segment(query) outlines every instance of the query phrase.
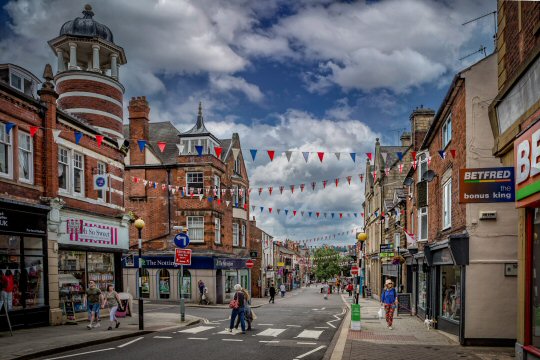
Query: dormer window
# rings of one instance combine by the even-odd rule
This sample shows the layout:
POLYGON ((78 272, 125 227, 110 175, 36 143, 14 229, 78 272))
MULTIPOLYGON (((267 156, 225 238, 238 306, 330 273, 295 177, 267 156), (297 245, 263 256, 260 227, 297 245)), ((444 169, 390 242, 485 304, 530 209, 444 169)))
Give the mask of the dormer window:
POLYGON ((24 82, 22 77, 17 74, 13 72, 10 75, 10 85, 15 88, 22 92, 24 92, 24 82))
POLYGON ((234 165, 234 173, 240 175, 241 175, 241 168, 240 161, 240 157, 239 157, 235 160, 234 165))

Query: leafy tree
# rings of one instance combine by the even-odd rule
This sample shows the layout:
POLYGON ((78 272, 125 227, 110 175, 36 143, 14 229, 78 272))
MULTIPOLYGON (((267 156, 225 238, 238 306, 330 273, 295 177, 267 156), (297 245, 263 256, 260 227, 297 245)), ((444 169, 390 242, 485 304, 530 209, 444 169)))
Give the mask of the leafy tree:
POLYGON ((340 258, 336 249, 323 247, 315 250, 314 254, 315 274, 319 280, 326 281, 334 277, 340 273, 340 265, 339 267, 340 258))

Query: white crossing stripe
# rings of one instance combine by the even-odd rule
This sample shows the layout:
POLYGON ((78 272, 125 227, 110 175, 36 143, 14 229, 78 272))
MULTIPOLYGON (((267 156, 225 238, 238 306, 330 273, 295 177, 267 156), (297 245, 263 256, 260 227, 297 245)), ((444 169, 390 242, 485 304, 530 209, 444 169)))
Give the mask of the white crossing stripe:
POLYGON ((172 337, 168 336, 154 336, 155 339, 172 339, 172 337))
POLYGON ((180 333, 186 333, 195 334, 208 330, 215 328, 216 327, 210 326, 198 326, 196 327, 190 328, 180 331, 177 332, 180 333))
POLYGON ((298 345, 315 345, 318 343, 314 342, 297 342, 298 345))
POLYGON ((298 328, 302 326, 298 325, 285 325, 288 327, 298 327, 298 328))
POLYGON ((274 326, 274 324, 258 324, 261 326, 274 326))
POLYGON ((244 340, 238 339, 222 339, 222 341, 232 341, 237 342, 241 342, 244 340))
POLYGON ((322 329, 321 331, 315 330, 304 330, 295 338, 301 338, 318 339, 322 333, 323 331, 322 329))
POLYGON ((283 332, 287 330, 288 329, 277 329, 269 328, 257 334, 257 336, 269 336, 276 337, 282 333, 283 332))
POLYGON ((325 326, 322 326, 318 327, 313 327, 316 329, 327 329, 330 327, 325 326))
POLYGON ((192 337, 188 337, 189 340, 208 340, 208 338, 204 338, 192 337))
POLYGON ((270 340, 272 341, 265 340, 261 340, 258 342, 263 343, 278 343, 281 341, 275 340, 270 340))
POLYGON ((220 334, 235 335, 239 333, 239 331, 238 330, 234 330, 231 332, 230 333, 227 329, 222 331, 221 331, 216 334, 220 334))

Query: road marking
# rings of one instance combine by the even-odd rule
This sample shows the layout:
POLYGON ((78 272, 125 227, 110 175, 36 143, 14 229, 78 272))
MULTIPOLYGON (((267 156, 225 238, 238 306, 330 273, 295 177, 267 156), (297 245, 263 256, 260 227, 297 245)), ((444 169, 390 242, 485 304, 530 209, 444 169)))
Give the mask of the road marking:
POLYGON ((258 342, 263 343, 278 343, 281 341, 274 340, 270 341, 266 340, 261 340, 258 342))
POLYGON ((172 337, 168 336, 154 336, 155 339, 172 339, 172 337))
POLYGON ((298 359, 300 359, 307 356, 324 348, 326 347, 324 346, 320 346, 308 352, 303 354, 296 357, 295 360, 298 359))
POLYGON ((193 340, 208 340, 208 338, 200 338, 194 337, 190 337, 186 339, 193 340))
POLYGON ((190 328, 183 330, 177 332, 180 333, 184 333, 197 334, 197 333, 212 329, 216 328, 213 326, 195 326, 197 327, 190 328))
POLYGON ((137 338, 121 345, 117 346, 118 348, 122 348, 138 341, 143 339, 145 337, 140 337, 138 338, 137 338))
POLYGON ((320 329, 326 329, 330 328, 326 326, 322 326, 320 327, 315 327, 313 328, 320 329))
POLYGON ((317 345, 317 343, 313 342, 297 342, 297 344, 302 345, 317 345))
POLYGON ((85 352, 81 353, 74 354, 61 356, 59 357, 49 358, 46 360, 50 360, 63 359, 65 358, 79 356, 93 353, 102 352, 106 351, 115 350, 115 348, 105 348, 107 349, 102 349, 90 351, 85 352))
POLYGON ((271 336, 276 337, 283 332, 287 330, 288 329, 275 329, 269 328, 256 335, 259 336, 271 336))
POLYGON ((235 335, 239 333, 239 331, 237 330, 231 332, 230 333, 228 329, 224 329, 226 330, 221 331, 215 334, 222 334, 235 335))
POLYGON ((332 322, 326 322, 327 324, 333 328, 337 328, 332 324, 330 323, 332 322))
POLYGON ((298 327, 298 328, 302 326, 298 325, 285 325, 288 327, 298 327))
POLYGON ((238 339, 220 339, 223 341, 230 341, 237 342, 241 342, 244 340, 238 339))
POLYGON ((295 338, 303 338, 318 339, 323 332, 323 330, 317 331, 319 330, 304 330, 295 338))

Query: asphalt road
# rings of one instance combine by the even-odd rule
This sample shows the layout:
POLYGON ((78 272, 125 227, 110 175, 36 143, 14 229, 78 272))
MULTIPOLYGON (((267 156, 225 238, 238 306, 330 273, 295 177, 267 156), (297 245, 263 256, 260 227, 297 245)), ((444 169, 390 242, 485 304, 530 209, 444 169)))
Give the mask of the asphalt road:
MULTIPOLYGON (((288 293, 285 298, 273 304, 266 305, 254 310, 257 317, 252 326, 252 330, 244 334, 239 331, 228 332, 230 309, 186 308, 188 314, 204 318, 204 322, 176 331, 158 332, 139 337, 127 339, 54 355, 41 359, 123 359, 173 359, 181 357, 189 359, 221 360, 228 358, 283 360, 311 360, 322 359, 343 317, 345 307, 340 295, 331 295, 328 300, 324 300, 319 288, 311 287, 288 293)), ((178 312, 178 306, 170 306, 171 315, 178 312)))

